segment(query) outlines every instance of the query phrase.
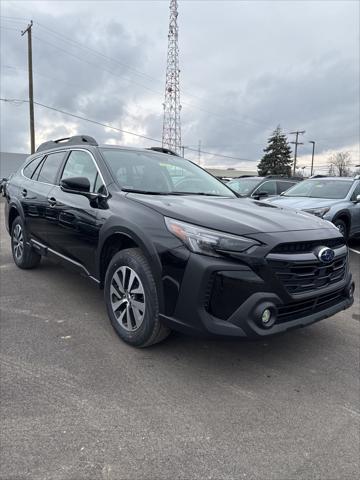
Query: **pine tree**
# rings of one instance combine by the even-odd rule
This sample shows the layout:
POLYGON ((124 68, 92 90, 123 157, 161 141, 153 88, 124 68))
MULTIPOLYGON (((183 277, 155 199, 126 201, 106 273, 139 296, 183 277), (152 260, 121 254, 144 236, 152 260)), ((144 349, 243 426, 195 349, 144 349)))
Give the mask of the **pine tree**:
POLYGON ((259 176, 274 175, 282 175, 291 176, 291 171, 292 160, 291 157, 291 149, 286 136, 281 129, 279 125, 269 138, 267 147, 263 150, 264 154, 257 167, 259 176))

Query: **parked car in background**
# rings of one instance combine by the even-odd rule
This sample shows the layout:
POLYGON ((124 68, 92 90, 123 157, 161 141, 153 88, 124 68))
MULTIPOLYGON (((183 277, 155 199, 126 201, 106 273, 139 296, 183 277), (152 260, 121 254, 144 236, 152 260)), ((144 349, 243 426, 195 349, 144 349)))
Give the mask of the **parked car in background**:
POLYGON ((301 179, 296 177, 270 176, 263 177, 255 176, 244 176, 233 179, 226 184, 226 185, 242 197, 251 197, 257 199, 265 198, 271 196, 275 196, 279 195, 293 186, 298 183, 301 179))
POLYGON ((266 201, 281 207, 293 208, 298 210, 302 210, 334 223, 338 228, 345 238, 360 237, 360 178, 358 176, 353 178, 345 177, 324 177, 312 178, 304 181, 288 190, 278 197, 274 197, 266 201))

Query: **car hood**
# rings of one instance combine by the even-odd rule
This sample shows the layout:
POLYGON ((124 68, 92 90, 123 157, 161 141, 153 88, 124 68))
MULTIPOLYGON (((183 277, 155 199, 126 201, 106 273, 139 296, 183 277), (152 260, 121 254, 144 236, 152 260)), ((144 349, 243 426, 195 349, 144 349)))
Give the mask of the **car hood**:
POLYGON ((302 210, 314 208, 318 208, 327 207, 339 202, 339 200, 333 199, 320 198, 304 197, 294 197, 279 196, 266 199, 266 203, 271 203, 272 205, 276 205, 280 207, 302 210))
POLYGON ((201 226, 239 235, 258 233, 269 233, 290 231, 313 230, 321 228, 333 228, 330 224, 313 215, 302 212, 296 212, 276 207, 267 203, 245 198, 230 198, 195 196, 190 195, 184 196, 155 196, 129 193, 126 197, 143 204, 166 216, 201 226))

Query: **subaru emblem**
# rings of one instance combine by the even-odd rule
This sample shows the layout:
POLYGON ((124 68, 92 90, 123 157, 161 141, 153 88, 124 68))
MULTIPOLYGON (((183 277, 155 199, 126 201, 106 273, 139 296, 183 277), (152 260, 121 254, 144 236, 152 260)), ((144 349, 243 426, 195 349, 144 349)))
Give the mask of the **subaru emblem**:
POLYGON ((327 247, 324 247, 320 249, 317 254, 319 260, 324 263, 329 263, 334 259, 335 255, 335 251, 327 247))

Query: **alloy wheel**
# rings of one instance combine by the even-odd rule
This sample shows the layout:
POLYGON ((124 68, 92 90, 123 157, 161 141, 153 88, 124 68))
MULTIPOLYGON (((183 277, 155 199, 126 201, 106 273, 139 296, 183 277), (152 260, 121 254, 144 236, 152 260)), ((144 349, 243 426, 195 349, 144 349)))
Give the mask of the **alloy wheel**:
POLYGON ((346 227, 345 229, 344 225, 340 224, 338 225, 337 226, 337 227, 341 234, 344 236, 346 235, 346 227))
POLYGON ((142 283, 136 272, 128 266, 123 266, 117 269, 113 275, 110 286, 110 299, 113 312, 117 320, 121 327, 128 331, 135 331, 139 329, 143 322, 145 313, 145 295, 142 283))
POLYGON ((16 225, 13 232, 13 248, 14 254, 17 260, 21 260, 23 254, 24 248, 24 243, 23 232, 20 224, 16 224, 16 225))

